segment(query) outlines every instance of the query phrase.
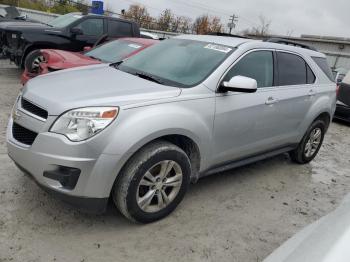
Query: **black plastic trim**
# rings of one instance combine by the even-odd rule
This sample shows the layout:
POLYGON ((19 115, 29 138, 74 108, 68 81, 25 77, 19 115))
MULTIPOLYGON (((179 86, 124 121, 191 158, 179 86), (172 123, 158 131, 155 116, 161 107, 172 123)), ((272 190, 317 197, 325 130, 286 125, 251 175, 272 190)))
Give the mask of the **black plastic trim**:
POLYGON ((35 181, 35 182, 41 189, 59 199, 64 202, 69 204, 75 207, 81 211, 86 213, 93 214, 100 214, 105 212, 107 207, 107 205, 109 198, 93 198, 74 196, 68 195, 49 188, 41 184, 35 179, 33 175, 24 168, 17 163, 12 159, 15 163, 18 168, 24 173, 28 175, 29 177, 35 181))
POLYGON ((200 177, 208 176, 214 174, 222 172, 236 168, 242 166, 256 162, 262 160, 291 151, 297 147, 297 145, 291 145, 289 146, 288 146, 269 151, 263 153, 257 154, 237 160, 232 161, 217 165, 210 169, 201 173, 200 177))
POLYGON ((74 189, 78 181, 81 171, 80 169, 69 167, 62 166, 58 166, 55 170, 48 171, 44 171, 44 172, 43 176, 57 181, 65 188, 70 190, 74 189))

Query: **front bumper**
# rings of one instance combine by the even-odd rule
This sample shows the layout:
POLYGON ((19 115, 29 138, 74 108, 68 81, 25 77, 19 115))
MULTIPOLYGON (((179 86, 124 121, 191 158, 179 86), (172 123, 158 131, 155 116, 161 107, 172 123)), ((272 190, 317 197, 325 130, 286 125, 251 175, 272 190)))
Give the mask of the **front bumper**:
MULTIPOLYGON (((73 143, 61 135, 48 132, 39 132, 33 144, 30 146, 22 144, 13 137, 12 130, 14 120, 10 118, 7 130, 7 146, 9 155, 20 169, 31 176, 36 182, 41 187, 57 196, 63 200, 90 212, 101 212, 105 210, 107 202, 117 174, 119 158, 119 155, 102 154, 97 148, 93 148, 87 143, 73 143), (70 178, 66 184, 62 180, 52 176, 57 170, 61 170, 62 167, 68 169, 79 170, 78 179, 72 183, 70 178)), ((24 114, 18 124, 29 127, 26 122, 30 121, 32 124, 35 120, 24 114)))

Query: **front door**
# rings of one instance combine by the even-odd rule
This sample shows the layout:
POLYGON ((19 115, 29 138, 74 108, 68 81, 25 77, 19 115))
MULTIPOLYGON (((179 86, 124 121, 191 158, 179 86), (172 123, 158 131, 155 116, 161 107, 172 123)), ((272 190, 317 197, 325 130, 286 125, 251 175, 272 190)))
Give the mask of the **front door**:
POLYGON ((73 27, 77 28, 81 29, 81 30, 83 34, 79 35, 73 36, 74 48, 75 46, 76 51, 81 51, 86 46, 90 46, 91 48, 104 33, 104 19, 100 18, 87 18, 80 23, 73 27))
POLYGON ((258 85, 258 91, 255 93, 240 93, 236 92, 218 93, 216 97, 216 111, 214 125, 214 150, 213 163, 223 163, 239 159, 266 151, 277 146, 274 142, 273 131, 277 123, 276 116, 278 113, 276 109, 277 98, 275 97, 274 76, 274 52, 269 50, 257 50, 245 54, 228 72, 224 77, 222 81, 229 81, 232 77, 240 75, 252 78, 256 80, 258 85))

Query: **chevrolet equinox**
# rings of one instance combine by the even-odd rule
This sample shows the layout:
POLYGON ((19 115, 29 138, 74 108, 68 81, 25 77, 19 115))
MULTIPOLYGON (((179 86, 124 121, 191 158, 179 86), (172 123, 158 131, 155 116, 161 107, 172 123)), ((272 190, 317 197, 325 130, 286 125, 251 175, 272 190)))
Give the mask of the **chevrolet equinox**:
POLYGON ((112 199, 122 214, 132 221, 147 223, 161 219, 173 211, 182 200, 190 184, 202 177, 283 153, 289 152, 291 159, 300 164, 308 163, 317 155, 335 110, 336 102, 336 86, 325 56, 310 47, 281 40, 261 41, 236 37, 184 35, 173 38, 153 46, 126 60, 107 65, 103 64, 54 72, 29 81, 17 98, 9 122, 7 132, 7 143, 9 155, 21 170, 29 174, 39 185, 62 199, 89 211, 100 212, 105 210, 108 199, 112 199))

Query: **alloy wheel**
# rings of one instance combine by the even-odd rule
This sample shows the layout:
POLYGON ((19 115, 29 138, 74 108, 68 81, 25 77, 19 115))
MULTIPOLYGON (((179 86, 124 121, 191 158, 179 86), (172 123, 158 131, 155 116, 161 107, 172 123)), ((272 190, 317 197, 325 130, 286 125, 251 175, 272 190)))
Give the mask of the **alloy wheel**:
POLYGON ((319 128, 314 128, 310 133, 309 139, 308 140, 305 146, 304 152, 305 156, 309 158, 313 156, 316 153, 320 146, 322 137, 322 130, 319 128))
POLYGON ((174 161, 170 160, 166 160, 157 163, 148 170, 143 176, 140 181, 137 191, 137 202, 139 207, 145 212, 150 213, 154 213, 159 211, 163 209, 169 205, 175 199, 179 192, 182 184, 183 178, 183 173, 181 168, 179 164, 174 161))

